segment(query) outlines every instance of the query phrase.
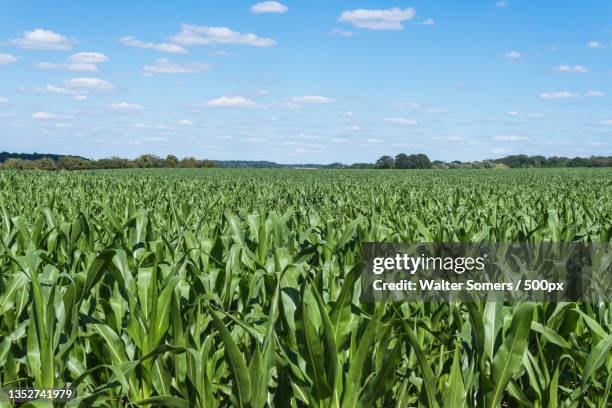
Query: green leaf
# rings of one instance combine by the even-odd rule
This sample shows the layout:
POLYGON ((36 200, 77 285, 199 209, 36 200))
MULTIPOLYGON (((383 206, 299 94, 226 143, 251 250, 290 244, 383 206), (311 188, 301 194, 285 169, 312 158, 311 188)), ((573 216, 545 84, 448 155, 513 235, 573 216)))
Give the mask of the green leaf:
POLYGON ((107 249, 102 252, 96 256, 90 265, 87 272, 87 276, 85 284, 83 291, 83 297, 88 296, 91 290, 98 282, 104 274, 106 272, 109 270, 109 265, 110 265, 115 254, 115 250, 107 249))
POLYGON ((159 406, 175 408, 190 408, 192 405, 186 400, 178 397, 172 396, 154 396, 149 398, 143 399, 133 403, 140 406, 159 406))
POLYGON ((532 320, 531 325, 531 329, 541 334, 546 340, 563 348, 568 349, 572 346, 564 339, 560 335, 550 328, 546 326, 544 326, 538 322, 532 320))
POLYGON ((356 408, 359 400, 362 379, 362 375, 366 361, 370 356, 372 344, 374 343, 378 322, 377 318, 372 318, 367 323, 365 331, 358 341, 358 346, 355 352, 351 354, 350 364, 346 378, 342 408, 356 408))
POLYGON ((436 384, 437 382, 430 365, 418 339, 410 327, 410 326, 402 316, 398 314, 398 318, 401 323, 407 338, 409 344, 415 352, 421 371, 423 381, 423 385, 427 399, 426 403, 428 407, 435 408, 439 406, 436 394, 436 384))
POLYGON ((559 385, 558 387, 559 376, 560 370, 558 365, 554 373, 549 385, 548 404, 548 408, 557 408, 558 404, 558 391, 559 385))
POLYGON ((609 334, 608 336, 598 342, 593 349, 586 360, 582 374, 582 379, 581 392, 584 392, 589 386, 589 381, 598 369, 610 356, 610 350, 612 347, 612 334, 609 334))
POLYGON ((332 395, 332 385, 329 381, 335 381, 335 378, 328 378, 326 375, 326 364, 324 347, 319 336, 318 324, 321 320, 321 314, 318 310, 316 299, 309 288, 305 288, 302 294, 302 300, 296 320, 297 340, 300 351, 306 363, 307 372, 313 383, 313 393, 318 399, 323 400, 332 395))
POLYGON ((456 348, 453 357, 448 385, 444 394, 444 407, 451 408, 464 407, 466 403, 466 396, 463 379, 462 377, 460 363, 461 359, 459 348, 456 348))
POLYGON ((245 407, 248 406, 251 396, 251 384, 247 367, 244 358, 218 313, 214 310, 210 310, 213 320, 215 326, 219 332, 225 347, 225 352, 226 358, 231 368, 235 381, 235 388, 237 392, 238 401, 241 407, 245 407))
POLYGON ((493 358, 495 351, 495 345, 498 334, 503 325, 503 302, 486 302, 484 309, 483 323, 484 325, 484 350, 489 359, 493 358))
POLYGON ((533 303, 521 303, 515 310, 510 327, 502 344, 496 353, 491 365, 491 381, 493 384, 493 388, 487 396, 487 406, 491 408, 497 408, 501 401, 504 392, 513 375, 521 367, 523 355, 527 346, 527 342, 533 314, 533 303))
POLYGON ((359 408, 366 408, 373 407, 377 400, 384 395, 385 388, 393 384, 393 377, 398 361, 401 357, 402 345, 403 339, 401 335, 395 339, 395 346, 391 349, 386 349, 382 352, 384 353, 382 368, 367 386, 359 401, 359 408))

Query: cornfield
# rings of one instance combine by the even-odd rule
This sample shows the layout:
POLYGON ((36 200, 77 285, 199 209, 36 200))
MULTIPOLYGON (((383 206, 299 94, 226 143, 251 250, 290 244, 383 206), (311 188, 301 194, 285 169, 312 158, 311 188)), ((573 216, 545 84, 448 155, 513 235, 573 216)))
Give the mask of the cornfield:
POLYGON ((3 387, 61 387, 72 383, 78 397, 66 403, 38 402, 29 406, 104 407, 139 406, 178 407, 514 407, 610 407, 612 380, 612 307, 610 303, 549 303, 453 302, 360 303, 360 249, 363 242, 612 242, 612 171, 587 169, 492 171, 370 171, 242 170, 213 169, 209 170, 142 170, 83 172, 0 172, 0 382, 3 387))

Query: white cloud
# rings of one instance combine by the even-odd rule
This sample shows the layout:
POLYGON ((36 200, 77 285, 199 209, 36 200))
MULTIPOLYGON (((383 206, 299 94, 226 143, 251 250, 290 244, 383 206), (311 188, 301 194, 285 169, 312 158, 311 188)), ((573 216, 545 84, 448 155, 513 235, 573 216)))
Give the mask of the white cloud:
POLYGON ((34 94, 66 95, 72 95, 72 99, 76 101, 83 101, 87 100, 87 95, 83 95, 90 92, 85 89, 77 89, 75 90, 66 88, 65 86, 47 85, 48 86, 33 88, 20 88, 18 92, 22 92, 34 94))
POLYGON ((179 54, 187 53, 187 50, 179 45, 175 44, 167 43, 161 43, 145 42, 137 39, 132 36, 126 36, 118 39, 119 42, 124 45, 139 48, 151 49, 163 52, 179 54))
POLYGON ((514 142, 519 141, 523 141, 528 140, 528 138, 523 136, 511 135, 497 135, 499 136, 495 136, 495 140, 498 141, 514 142))
POLYGON ((495 148, 491 150, 491 153, 495 155, 499 155, 506 154, 511 152, 511 150, 506 148, 495 148))
POLYGON ((84 93, 91 92, 108 92, 114 90, 114 85, 107 81, 98 78, 88 77, 79 77, 64 81, 64 87, 75 91, 75 93, 84 92, 84 93))
POLYGON ((251 108, 256 106, 255 102, 244 97, 240 96, 221 96, 221 97, 209 100, 205 104, 205 106, 212 107, 222 107, 245 108, 251 108))
POLYGON ((345 138, 334 138, 330 140, 333 143, 340 144, 349 142, 349 140, 345 138))
POLYGON ((60 63, 42 62, 34 64, 33 66, 39 69, 78 72, 95 72, 98 70, 97 63, 107 62, 108 58, 105 55, 97 52, 82 52, 71 55, 68 59, 68 63, 60 63))
POLYGON ((414 8, 409 8, 403 9, 395 7, 387 9, 356 9, 342 12, 338 21, 348 23, 356 27, 374 30, 402 30, 404 21, 410 20, 415 16, 416 12, 414 8))
POLYGON ((555 71, 565 73, 585 73, 589 71, 589 70, 586 66, 580 65, 571 66, 567 65, 561 65, 557 67, 556 66, 555 71))
POLYGON ((402 103, 397 106, 402 108, 409 109, 421 112, 428 113, 446 113, 450 110, 446 109, 448 108, 432 106, 427 104, 415 103, 402 103))
POLYGON ((516 111, 510 111, 506 113, 510 116, 519 116, 520 114, 520 112, 516 111))
POLYGON ((72 124, 66 123, 59 123, 54 126, 57 128, 65 128, 72 127, 72 124))
POLYGON ((11 102, 8 98, 4 97, 0 97, 0 106, 6 106, 10 104, 11 102))
POLYGON ((164 58, 159 58, 152 64, 146 65, 142 68, 144 72, 150 74, 187 74, 198 73, 210 70, 211 65, 206 63, 176 63, 164 58))
POLYGON ((436 25, 434 21, 430 18, 428 18, 423 20, 417 23, 420 25, 430 26, 434 26, 436 25))
POLYGON ((355 35, 355 34, 353 31, 341 29, 340 28, 336 28, 331 30, 331 34, 336 36, 345 37, 351 37, 355 35))
POLYGON ((264 1, 254 5, 250 8, 251 12, 256 14, 265 13, 284 13, 288 11, 288 7, 287 6, 276 1, 264 1))
POLYGON ((252 33, 243 34, 239 32, 234 31, 227 27, 220 27, 200 26, 188 24, 181 24, 181 31, 170 38, 172 42, 186 46, 193 45, 226 44, 235 44, 248 45, 260 47, 270 47, 275 45, 276 41, 266 38, 262 38, 252 33))
POLYGON ((47 70, 69 71, 74 72, 96 72, 98 69, 96 65, 92 63, 59 63, 42 62, 34 64, 35 68, 47 70))
POLYGON ((586 96, 593 97, 598 97, 605 96, 605 93, 601 91, 599 91, 591 90, 586 93, 586 96))
POLYGON ((13 63, 14 63, 17 61, 17 57, 14 56, 9 54, 0 53, 0 66, 7 65, 13 63))
POLYGON ((545 92, 540 94, 540 98, 543 99, 560 99, 577 97, 578 95, 574 93, 567 91, 561 91, 557 92, 545 92))
POLYGON ((599 49, 604 48, 602 44, 600 42, 596 41, 590 41, 587 45, 588 48, 595 49, 599 49))
POLYGON ((82 101, 87 99, 86 93, 87 94, 94 92, 106 92, 113 91, 114 87, 111 83, 95 78, 74 78, 74 79, 66 81, 65 80, 62 86, 52 85, 47 85, 43 87, 27 88, 20 88, 19 91, 22 92, 36 94, 48 94, 71 95, 73 100, 82 101))
POLYGON ((218 50, 220 51, 213 51, 209 52, 209 55, 214 57, 223 56, 228 56, 229 54, 229 52, 222 50, 218 50))
POLYGON ((70 39, 62 35, 52 31, 38 28, 32 31, 25 32, 22 37, 15 38, 8 41, 8 43, 24 49, 55 50, 70 50, 76 42, 74 39, 70 39))
POLYGON ((31 116, 36 119, 43 120, 55 120, 66 119, 70 119, 73 117, 66 115, 58 115, 56 114, 43 111, 38 111, 40 112, 33 112, 31 116))
POLYGON ((279 102, 278 106, 283 109, 293 110, 298 109, 299 109, 301 105, 289 101, 285 101, 280 103, 279 102))
POLYGON ((267 141, 267 139, 260 138, 256 137, 250 137, 245 139, 245 141, 249 143, 266 143, 267 141))
POLYGON ((496 7, 501 8, 505 8, 509 6, 509 2, 505 0, 501 0, 496 3, 496 7))
POLYGON ((71 94, 72 91, 64 87, 53 85, 48 85, 44 87, 26 88, 20 88, 19 91, 22 92, 36 94, 71 94))
POLYGON ((185 119, 181 119, 183 120, 179 120, 178 123, 180 125, 184 125, 188 126, 189 125, 193 125, 193 122, 191 120, 185 119))
POLYGON ((174 128, 170 126, 158 124, 156 125, 144 123, 135 123, 131 126, 135 128, 148 129, 153 129, 170 130, 174 130, 174 128))
POLYGON ((296 103, 320 104, 329 104, 334 102, 335 100, 332 98, 327 97, 323 96, 309 95, 311 96, 297 96, 292 98, 292 101, 296 103))
POLYGON ((607 119, 609 120, 604 120, 600 122, 601 124, 608 125, 612 125, 612 119, 607 119))
POLYGON ((387 117, 389 118, 384 118, 383 121, 388 123, 405 126, 411 126, 419 124, 417 123, 419 122, 410 119, 394 117, 387 117))
POLYGON ((505 58, 513 60, 522 58, 523 55, 520 52, 516 51, 510 51, 505 54, 504 55, 505 58))
POLYGON ((425 112, 432 113, 447 113, 449 110, 447 108, 439 107, 431 107, 425 109, 425 112))
POLYGON ((136 104, 132 104, 124 102, 120 102, 122 103, 116 103, 108 105, 111 109, 120 110, 133 111, 142 110, 143 106, 136 104))
POLYGON ((97 52, 80 52, 70 56, 67 61, 82 63, 93 63, 91 64, 102 63, 108 61, 108 57, 101 53, 97 52))

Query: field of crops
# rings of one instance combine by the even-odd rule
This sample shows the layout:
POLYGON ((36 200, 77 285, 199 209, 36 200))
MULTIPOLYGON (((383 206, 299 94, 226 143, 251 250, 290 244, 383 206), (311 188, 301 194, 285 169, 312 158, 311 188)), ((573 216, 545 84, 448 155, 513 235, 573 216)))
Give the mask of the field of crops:
POLYGON ((359 261, 362 242, 612 242, 612 169, 428 171, 208 170, 137 170, 98 172, 0 172, 0 383, 6 386, 60 387, 72 382, 79 397, 65 406, 262 407, 610 407, 612 380, 612 305, 608 303, 359 303, 359 261))

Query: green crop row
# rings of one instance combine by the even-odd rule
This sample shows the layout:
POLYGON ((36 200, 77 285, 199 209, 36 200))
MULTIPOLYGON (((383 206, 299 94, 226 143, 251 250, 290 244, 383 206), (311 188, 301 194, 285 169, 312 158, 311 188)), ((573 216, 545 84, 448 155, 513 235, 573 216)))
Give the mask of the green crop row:
POLYGON ((0 382, 4 387, 29 386, 44 388, 74 384, 79 398, 60 406, 258 407, 609 407, 612 382, 612 306, 607 302, 593 303, 359 303, 362 242, 612 242, 612 170, 432 171, 389 172, 383 171, 235 170, 212 169, 51 173, 0 172, 0 382))

